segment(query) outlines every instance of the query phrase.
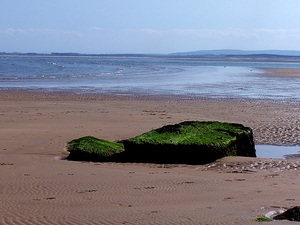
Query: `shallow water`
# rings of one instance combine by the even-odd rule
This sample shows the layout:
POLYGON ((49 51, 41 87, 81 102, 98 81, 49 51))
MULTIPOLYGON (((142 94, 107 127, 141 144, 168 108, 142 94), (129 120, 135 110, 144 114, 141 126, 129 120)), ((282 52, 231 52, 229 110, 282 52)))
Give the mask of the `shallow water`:
POLYGON ((300 158, 300 146, 284 146, 266 145, 256 145, 255 147, 256 149, 256 153, 258 158, 277 158, 285 159, 296 158, 300 158))
POLYGON ((1 56, 0 61, 0 89, 31 89, 48 92, 59 91, 70 91, 78 93, 89 93, 135 95, 154 95, 159 96, 164 95, 219 98, 237 98, 268 99, 284 101, 300 101, 300 78, 285 78, 263 76, 263 68, 300 68, 300 63, 280 62, 243 62, 221 61, 204 61, 193 59, 184 59, 161 57, 119 57, 103 56, 85 57, 81 56, 73 57, 38 56, 1 56))

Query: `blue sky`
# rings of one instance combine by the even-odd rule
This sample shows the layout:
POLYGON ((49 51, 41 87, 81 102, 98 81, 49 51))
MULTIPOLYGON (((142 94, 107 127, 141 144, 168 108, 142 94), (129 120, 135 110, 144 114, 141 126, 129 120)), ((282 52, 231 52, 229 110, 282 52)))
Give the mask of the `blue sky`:
POLYGON ((0 52, 36 52, 40 53, 61 52, 100 53, 164 53, 216 49, 271 50, 269 49, 288 50, 300 50, 300 0, 295 0, 1 0, 0 15, 0 52))

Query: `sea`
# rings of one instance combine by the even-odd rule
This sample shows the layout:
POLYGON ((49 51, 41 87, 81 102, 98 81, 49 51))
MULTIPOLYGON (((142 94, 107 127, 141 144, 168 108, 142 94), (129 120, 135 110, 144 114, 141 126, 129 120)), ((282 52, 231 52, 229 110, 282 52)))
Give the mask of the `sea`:
POLYGON ((106 55, 92 56, 19 55, 1 55, 0 60, 0 89, 11 89, 32 90, 46 92, 63 92, 129 95, 166 96, 212 98, 236 98, 265 99, 284 101, 300 101, 300 78, 287 78, 266 76, 263 68, 300 68, 300 62, 253 62, 225 60, 202 60, 198 58, 184 58, 163 56, 110 56, 106 55))

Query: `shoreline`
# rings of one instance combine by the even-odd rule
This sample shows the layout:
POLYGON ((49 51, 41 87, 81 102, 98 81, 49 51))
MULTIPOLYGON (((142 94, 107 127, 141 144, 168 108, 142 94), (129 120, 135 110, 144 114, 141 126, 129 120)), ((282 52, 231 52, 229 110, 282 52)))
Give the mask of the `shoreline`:
MULTIPOLYGON (((65 100, 75 101, 86 100, 105 100, 109 99, 120 100, 144 100, 159 101, 163 100, 180 101, 206 101, 219 102, 223 101, 242 102, 257 102, 262 104, 265 103, 272 103, 280 105, 283 104, 299 104, 300 102, 298 100, 290 99, 281 99, 259 98, 238 97, 234 98, 224 97, 214 97, 194 95, 182 94, 177 95, 169 94, 160 95, 156 94, 150 95, 152 94, 130 93, 121 93, 117 92, 109 93, 87 93, 76 92, 72 90, 66 91, 62 90, 50 91, 41 89, 13 88, 0 88, 1 100, 15 100, 15 97, 20 100, 22 99, 26 100, 31 99, 60 101, 65 100)), ((266 73, 265 76, 273 76, 266 73)), ((296 73, 294 76, 298 76, 296 73)), ((279 75, 277 76, 283 77, 279 75)))
POLYGON ((242 82, 240 84, 236 83, 232 88, 232 92, 227 90, 227 83, 214 84, 215 88, 211 88, 210 85, 205 84, 201 85, 199 83, 194 87, 190 84, 186 83, 187 86, 177 93, 172 89, 169 93, 167 89, 158 89, 158 92, 152 92, 148 89, 134 90, 129 90, 122 91, 121 87, 111 91, 98 89, 100 90, 89 89, 90 87, 86 90, 74 87, 70 89, 62 87, 47 88, 46 84, 40 84, 42 87, 33 87, 29 88, 23 87, 0 87, 0 92, 3 96, 10 92, 12 94, 15 92, 23 93, 27 95, 31 93, 39 95, 50 95, 54 96, 61 95, 78 96, 98 99, 102 96, 109 96, 120 97, 135 99, 175 99, 180 100, 184 99, 197 100, 226 100, 245 101, 243 100, 267 101, 295 103, 300 102, 298 92, 296 88, 300 81, 300 68, 274 68, 254 67, 248 71, 249 75, 248 79, 250 83, 242 82), (253 83, 250 82, 249 78, 253 76, 253 83), (189 92, 189 85, 191 85, 191 92, 189 92), (270 79, 274 78, 274 84, 270 79), (197 85, 200 91, 197 92, 197 85), (293 84, 291 79, 294 79, 293 84), (259 72, 252 72, 255 70, 259 72))

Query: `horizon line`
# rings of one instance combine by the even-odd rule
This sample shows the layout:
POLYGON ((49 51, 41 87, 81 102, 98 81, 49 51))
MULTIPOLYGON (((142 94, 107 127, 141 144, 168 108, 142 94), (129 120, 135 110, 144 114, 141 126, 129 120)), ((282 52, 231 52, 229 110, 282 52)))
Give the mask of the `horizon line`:
POLYGON ((46 52, 42 53, 36 52, 17 52, 19 51, 10 52, 0 51, 0 55, 51 55, 56 56, 54 55, 61 56, 97 56, 114 55, 133 56, 131 55, 142 56, 198 56, 210 56, 208 55, 215 56, 230 56, 235 55, 240 56, 253 55, 257 55, 292 56, 300 56, 300 50, 278 50, 274 49, 264 50, 253 50, 233 49, 212 49, 208 50, 203 50, 187 51, 167 53, 90 53, 68 52, 46 52), (287 54, 290 53, 291 55, 287 54))

